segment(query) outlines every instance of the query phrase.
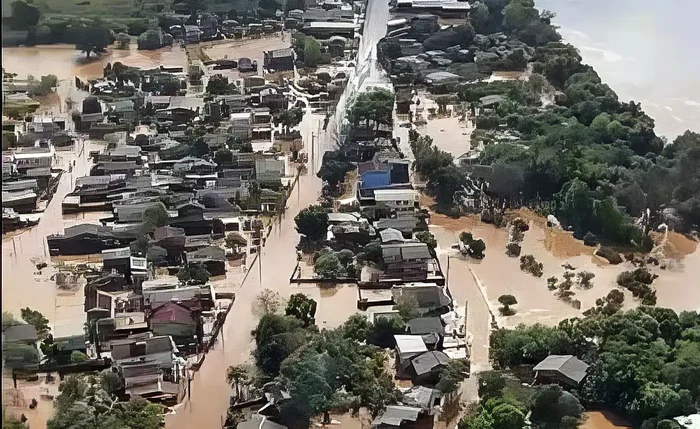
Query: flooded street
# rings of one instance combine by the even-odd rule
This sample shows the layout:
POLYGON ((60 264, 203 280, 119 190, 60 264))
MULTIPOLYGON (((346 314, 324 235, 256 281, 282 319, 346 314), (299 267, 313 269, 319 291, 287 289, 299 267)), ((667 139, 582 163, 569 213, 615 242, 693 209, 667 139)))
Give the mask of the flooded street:
MULTIPOLYGON (((317 324, 321 327, 334 327, 344 322, 349 315, 355 312, 354 302, 358 299, 355 286, 339 286, 333 291, 323 291, 315 285, 296 286, 288 283, 297 262, 296 251, 299 235, 295 229, 294 217, 302 209, 316 202, 321 190, 321 180, 310 170, 308 174, 301 176, 288 201, 287 211, 280 223, 275 223, 260 257, 251 263, 248 276, 244 283, 236 292, 236 296, 217 343, 208 353, 202 366, 192 379, 192 397, 179 405, 176 414, 166 417, 167 428, 186 429, 194 427, 217 428, 228 407, 231 388, 226 384, 225 373, 227 366, 249 362, 254 344, 250 334, 257 324, 257 317, 253 314, 252 305, 257 295, 265 288, 278 291, 284 299, 293 293, 302 292, 318 301, 317 324), (354 305, 348 305, 351 299, 354 305)), ((300 127, 307 143, 311 141, 311 132, 316 133, 323 116, 306 113, 300 127)), ((306 143, 304 151, 311 152, 311 145, 306 143)), ((329 136, 324 133, 321 142, 329 136)))

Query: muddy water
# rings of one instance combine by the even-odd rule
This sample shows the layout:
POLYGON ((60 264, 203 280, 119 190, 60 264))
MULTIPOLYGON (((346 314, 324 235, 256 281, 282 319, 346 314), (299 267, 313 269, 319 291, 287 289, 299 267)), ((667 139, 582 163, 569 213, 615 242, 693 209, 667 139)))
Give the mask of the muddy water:
MULTIPOLYGON (((453 244, 457 242, 459 233, 464 230, 471 231, 475 238, 482 238, 487 246, 486 257, 479 261, 459 256, 451 259, 451 270, 462 270, 461 265, 469 266, 482 282, 492 309, 498 309, 498 297, 504 294, 513 294, 518 301, 516 315, 505 318, 497 316, 499 325, 512 326, 522 323, 539 323, 554 325, 564 318, 580 316, 582 312, 594 306, 596 299, 605 296, 608 292, 617 287, 616 278, 622 271, 635 269, 626 262, 613 267, 592 255, 593 248, 583 246, 575 247, 577 256, 566 256, 562 249, 552 249, 552 233, 533 221, 522 245, 522 255, 532 254, 538 262, 543 263, 543 277, 537 278, 519 269, 519 258, 512 258, 506 255, 507 232, 505 228, 495 228, 491 225, 481 223, 470 218, 464 219, 461 227, 458 222, 445 223, 452 234, 453 244), (576 272, 587 271, 594 273, 593 287, 587 290, 574 287, 575 295, 572 299, 581 301, 581 311, 558 299, 547 287, 546 279, 554 275, 561 281, 566 270, 562 265, 567 263, 574 267, 576 272)), ((657 293, 657 306, 672 308, 677 311, 700 309, 700 287, 696 280, 700 274, 700 251, 696 250, 682 260, 679 267, 667 270, 650 267, 659 277, 654 283, 657 293)), ((462 288, 472 289, 471 279, 461 274, 456 276, 451 274, 450 289, 458 295, 462 288)), ((625 308, 632 308, 639 303, 625 290, 625 308)), ((441 225, 441 218, 436 218, 433 223, 441 225)))
MULTIPOLYGON (((63 217, 61 213, 61 203, 65 195, 72 190, 77 177, 88 175, 91 163, 88 157, 89 151, 100 149, 103 145, 89 141, 79 141, 74 152, 60 152, 57 167, 65 169, 56 192, 41 218, 38 225, 11 238, 3 240, 2 307, 3 311, 9 311, 18 316, 21 308, 30 307, 43 313, 54 326, 62 321, 57 319, 57 314, 66 313, 66 321, 75 320, 76 313, 75 308, 77 301, 82 305, 81 291, 76 294, 56 293, 56 284, 49 278, 54 272, 50 265, 39 273, 31 260, 35 257, 43 258, 48 256, 45 239, 47 235, 63 232, 65 226, 69 226, 79 223, 98 223, 98 219, 105 215, 101 213, 90 213, 63 217), (73 160, 77 161, 72 173, 67 173, 67 164, 73 160), (82 152, 82 157, 76 156, 82 152)), ((82 306, 78 310, 82 315, 82 306)))
POLYGON ((19 78, 24 78, 28 75, 39 76, 49 74, 55 74, 59 79, 72 79, 75 75, 82 79, 97 78, 103 76, 103 69, 107 63, 121 62, 126 65, 143 68, 155 68, 162 64, 186 66, 187 60, 184 50, 177 46, 169 47, 154 51, 138 51, 136 45, 132 44, 129 50, 120 50, 108 48, 108 52, 97 57, 93 53, 90 59, 86 58, 85 54, 77 51, 73 45, 50 45, 31 47, 22 47, 2 48, 2 67, 8 72, 17 73, 19 78))

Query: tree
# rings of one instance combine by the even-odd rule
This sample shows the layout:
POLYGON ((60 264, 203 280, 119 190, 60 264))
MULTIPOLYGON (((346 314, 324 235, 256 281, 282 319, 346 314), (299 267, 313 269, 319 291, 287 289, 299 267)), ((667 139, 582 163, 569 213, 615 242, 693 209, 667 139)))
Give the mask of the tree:
POLYGON ((169 216, 163 204, 157 204, 145 210, 143 217, 143 222, 147 229, 153 229, 167 225, 169 221, 169 216))
POLYGON ((523 429, 525 422, 525 416, 519 408, 509 403, 501 403, 492 409, 491 416, 493 420, 493 429, 523 429))
POLYGON ((47 337, 50 331, 49 320, 39 312, 35 310, 32 310, 28 307, 21 309, 21 318, 27 323, 33 326, 36 330, 37 334, 40 339, 43 339, 47 337))
POLYGON ((307 237, 309 240, 316 241, 320 240, 326 237, 328 226, 328 214, 326 209, 319 205, 312 205, 300 211, 295 218, 296 228, 297 231, 307 237))
POLYGON ((469 15, 470 21, 475 31, 478 33, 484 34, 487 30, 490 24, 491 18, 488 6, 481 2, 476 1, 470 9, 469 15))
POLYGON ((472 242, 469 246, 469 252, 471 256, 477 259, 482 259, 485 257, 484 252, 486 248, 485 242, 481 239, 477 239, 472 242))
POLYGON ((315 323, 316 301, 310 298, 306 294, 301 293, 291 295, 286 307, 285 312, 286 315, 295 317, 303 322, 305 327, 315 323))
POLYGON ((71 353, 70 359, 71 363, 76 363, 83 362, 88 360, 88 356, 86 354, 76 350, 71 353))
POLYGON ((281 364, 284 360, 300 347, 308 342, 309 336, 309 332, 302 328, 303 323, 294 317, 277 315, 278 314, 268 313, 262 316, 256 328, 252 333, 255 340, 256 346, 255 350, 253 354, 255 359, 256 365, 263 373, 269 376, 274 377, 279 374, 281 364))
POLYGON ((206 88, 206 92, 213 95, 224 95, 237 93, 238 89, 235 84, 230 84, 227 77, 220 74, 215 75, 210 77, 206 88))
POLYGON ((432 233, 429 231, 423 231, 416 233, 416 239, 421 242, 426 244, 431 250, 434 250, 437 246, 437 241, 434 237, 432 233))
POLYGON ((414 294, 406 293, 402 293, 395 298, 394 308, 398 311, 403 320, 409 320, 418 316, 418 306, 419 304, 414 294))
POLYGON ((367 131, 370 131, 370 123, 374 122, 376 130, 380 124, 391 125, 393 120, 393 110, 395 98, 394 93, 386 89, 381 88, 370 91, 360 93, 354 101, 348 112, 348 118, 351 123, 356 126, 363 122, 366 124, 367 131))
POLYGON ((335 252, 330 251, 324 253, 317 258, 314 265, 315 272, 320 279, 336 279, 346 276, 346 271, 335 252))
POLYGON ((117 49, 124 50, 128 50, 130 45, 131 39, 129 35, 125 33, 120 33, 116 35, 117 49))
POLYGON ((432 193, 435 197, 436 202, 441 205, 446 207, 454 205, 454 196, 457 191, 462 191, 467 184, 465 176, 455 165, 451 164, 448 166, 439 168, 431 174, 427 186, 428 191, 432 193))
POLYGON ((239 365, 233 365, 228 367, 226 373, 226 377, 227 383, 231 385, 231 387, 235 389, 236 393, 236 398, 241 400, 241 385, 246 383, 248 380, 248 371, 243 366, 239 365))
POLYGON ((29 28, 38 24, 41 14, 37 7, 24 1, 15 1, 10 3, 11 11, 11 18, 9 21, 9 26, 14 30, 28 30, 29 28))
POLYGON ((321 51, 321 46, 319 42, 313 37, 309 36, 309 37, 304 38, 304 63, 305 67, 313 68, 317 67, 320 63, 322 58, 321 51))
POLYGON ((195 263, 189 262, 179 270, 177 274, 178 279, 182 284, 189 285, 202 285, 206 284, 209 280, 210 274, 202 263, 195 263))
POLYGON ((574 429, 578 427, 578 422, 582 415, 583 408, 577 398, 571 394, 565 391, 559 385, 549 385, 538 388, 532 397, 531 416, 532 422, 543 429, 574 429))
POLYGON ((423 46, 426 51, 431 50, 444 50, 450 47, 458 45, 464 47, 468 47, 474 38, 475 32, 471 24, 467 23, 462 25, 452 26, 446 29, 440 30, 426 39, 423 43, 423 46))
POLYGON ((256 296, 255 303, 255 311, 263 315, 268 314, 275 314, 279 309, 281 302, 281 297, 279 292, 269 289, 265 289, 256 296))
POLYGON ((336 188, 340 182, 344 181, 347 173, 355 169, 356 168, 353 163, 346 160, 338 159, 325 159, 317 174, 317 176, 329 184, 332 188, 336 188))
POLYGON ((300 123, 303 118, 304 111, 300 108, 291 108, 293 109, 283 110, 274 116, 274 123, 277 125, 282 125, 283 129, 283 134, 289 134, 291 128, 295 127, 300 123))
POLYGON ((490 399, 502 396, 504 388, 506 387, 506 381, 502 374, 498 372, 479 373, 479 381, 478 394, 481 401, 485 402, 490 399))
POLYGON ((407 329, 404 320, 399 317, 380 317, 375 321, 372 332, 370 334, 369 343, 382 348, 395 348, 395 335, 402 335, 406 333, 407 329))
POLYGON ((509 307, 518 303, 516 298, 512 295, 502 295, 498 298, 498 302, 504 305, 499 310, 502 315, 507 316, 514 315, 516 311, 509 307))
POLYGON ((440 372, 439 381, 435 387, 443 393, 450 393, 458 390, 460 383, 470 375, 470 368, 469 361, 465 359, 452 359, 447 364, 440 372))
POLYGON ((219 166, 232 164, 233 160, 233 154, 230 150, 226 149, 219 149, 214 156, 214 162, 219 166))
POLYGON ((100 53, 104 52, 106 47, 111 44, 110 35, 110 31, 108 28, 92 27, 79 27, 75 29, 76 49, 85 53, 89 59, 91 52, 100 53))

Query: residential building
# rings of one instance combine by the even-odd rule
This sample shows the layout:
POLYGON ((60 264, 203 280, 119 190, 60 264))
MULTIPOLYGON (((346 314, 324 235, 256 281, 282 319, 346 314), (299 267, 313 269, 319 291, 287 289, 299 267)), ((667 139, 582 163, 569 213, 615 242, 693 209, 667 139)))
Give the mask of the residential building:
POLYGON ((398 279, 403 281, 410 280, 420 280, 428 278, 429 268, 428 263, 432 260, 432 256, 426 244, 418 242, 406 242, 402 243, 382 244, 382 252, 383 258, 386 268, 385 273, 385 277, 398 279))
POLYGON ((550 355, 534 367, 536 382, 541 384, 556 383, 571 387, 578 387, 586 376, 589 365, 572 355, 550 355))
POLYGON ((413 214, 419 206, 419 195, 417 191, 410 189, 376 189, 374 192, 374 198, 377 204, 378 205, 382 205, 397 213, 397 218, 405 214, 413 214))
POLYGON ((21 148, 12 155, 17 169, 20 173, 24 172, 28 169, 39 168, 52 168, 55 152, 53 146, 47 148, 43 147, 31 147, 21 148))
POLYGON ((288 71, 294 69, 294 52, 292 48, 287 48, 283 49, 279 49, 270 51, 264 51, 264 67, 271 71, 288 71))
POLYGON ((186 348, 191 344, 197 342, 197 336, 200 335, 201 323, 199 315, 187 307, 176 302, 167 302, 151 310, 148 320, 150 328, 154 335, 159 336, 171 336, 178 348, 186 348))

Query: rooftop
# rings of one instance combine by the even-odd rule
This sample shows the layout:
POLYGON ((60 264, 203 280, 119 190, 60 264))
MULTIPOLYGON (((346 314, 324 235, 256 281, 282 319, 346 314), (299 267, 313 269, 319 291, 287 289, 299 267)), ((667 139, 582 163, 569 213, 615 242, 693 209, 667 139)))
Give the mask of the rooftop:
POLYGON ((421 412, 420 408, 409 407, 405 406, 391 405, 393 406, 387 406, 383 413, 372 421, 372 426, 379 425, 400 426, 405 421, 410 421, 415 422, 418 418, 421 412))
POLYGON ((419 335, 395 335, 396 347, 400 355, 409 354, 416 354, 423 353, 428 351, 426 346, 421 336, 419 335))
POLYGON ((585 378, 589 365, 577 358, 571 355, 550 355, 532 369, 535 371, 553 371, 558 372, 577 383, 579 383, 585 378))

